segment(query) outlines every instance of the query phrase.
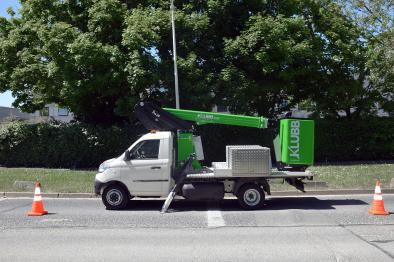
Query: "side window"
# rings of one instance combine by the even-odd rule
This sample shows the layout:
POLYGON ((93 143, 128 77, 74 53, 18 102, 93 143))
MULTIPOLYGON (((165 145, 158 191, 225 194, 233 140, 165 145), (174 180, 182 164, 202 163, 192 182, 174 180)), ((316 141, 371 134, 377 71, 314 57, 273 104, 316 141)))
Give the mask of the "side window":
POLYGON ((142 141, 135 146, 131 151, 131 155, 132 159, 158 159, 159 152, 160 140, 158 139, 156 140, 148 140, 142 141))
POLYGON ((58 108, 58 115, 61 116, 68 116, 69 114, 68 109, 64 108, 58 108))

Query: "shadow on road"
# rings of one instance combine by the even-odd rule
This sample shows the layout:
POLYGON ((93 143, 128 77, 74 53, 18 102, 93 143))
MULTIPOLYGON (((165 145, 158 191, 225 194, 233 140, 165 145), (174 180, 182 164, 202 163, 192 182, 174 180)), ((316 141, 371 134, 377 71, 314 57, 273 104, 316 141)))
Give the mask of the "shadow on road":
MULTIPOLYGON (((214 202, 204 201, 195 201, 179 200, 177 199, 172 202, 168 211, 169 213, 173 212, 196 211, 204 211, 208 210, 208 206, 214 202)), ((127 207, 123 211, 152 211, 156 210, 160 211, 164 203, 164 200, 139 200, 141 199, 136 200, 132 199, 129 203, 127 207)), ((218 203, 220 202, 215 202, 218 203)))
MULTIPOLYGON (((322 210, 335 209, 335 206, 354 205, 367 205, 369 204, 361 200, 355 199, 319 199, 315 197, 304 197, 300 198, 288 197, 280 197, 267 200, 264 207, 261 211, 268 210, 287 210, 291 209, 308 210, 322 210)), ((201 201, 174 200, 170 207, 169 212, 205 211, 210 209, 226 211, 245 211, 239 205, 238 201, 235 199, 226 199, 219 202, 201 201)), ((132 200, 124 211, 130 211, 134 210, 141 211, 152 211, 156 210, 160 211, 164 201, 162 200, 132 200)))
POLYGON ((368 203, 358 199, 319 199, 315 197, 292 198, 286 197, 281 198, 273 198, 266 202, 265 209, 272 210, 291 209, 314 210, 318 210, 335 209, 335 206, 360 205, 368 205, 368 203))

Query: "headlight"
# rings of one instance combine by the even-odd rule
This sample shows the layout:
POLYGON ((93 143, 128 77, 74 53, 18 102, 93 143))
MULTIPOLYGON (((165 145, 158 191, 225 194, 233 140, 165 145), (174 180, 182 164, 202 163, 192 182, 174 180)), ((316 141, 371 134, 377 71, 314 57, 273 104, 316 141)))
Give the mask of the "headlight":
POLYGON ((108 164, 107 166, 106 162, 102 162, 104 163, 100 164, 98 171, 99 172, 101 173, 108 169, 108 164))

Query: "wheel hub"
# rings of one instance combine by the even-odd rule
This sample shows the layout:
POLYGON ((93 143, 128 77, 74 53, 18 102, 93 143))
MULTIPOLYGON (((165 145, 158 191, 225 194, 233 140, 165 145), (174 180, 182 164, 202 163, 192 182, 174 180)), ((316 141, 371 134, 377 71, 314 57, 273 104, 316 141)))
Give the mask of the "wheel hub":
POLYGON ((259 192, 255 189, 249 189, 245 191, 244 196, 244 202, 248 204, 249 206, 253 206, 257 205, 260 201, 261 197, 259 192))
POLYGON ((121 192, 119 190, 115 189, 112 189, 107 193, 106 198, 107 202, 112 205, 114 206, 118 205, 122 202, 123 198, 123 196, 121 192))

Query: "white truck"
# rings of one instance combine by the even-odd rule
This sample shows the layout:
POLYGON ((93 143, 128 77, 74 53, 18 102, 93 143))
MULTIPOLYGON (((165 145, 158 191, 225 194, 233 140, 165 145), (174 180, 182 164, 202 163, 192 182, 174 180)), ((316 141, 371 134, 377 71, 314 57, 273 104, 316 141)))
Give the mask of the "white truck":
MULTIPOLYGON (((269 148, 256 145, 232 146, 226 146, 226 162, 213 162, 211 167, 202 167, 197 160, 203 160, 203 153, 201 139, 188 132, 182 134, 179 130, 179 126, 186 129, 188 122, 182 122, 172 123, 175 114, 167 112, 171 109, 163 110, 150 104, 142 103, 136 107, 137 115, 142 123, 149 128, 153 126, 159 129, 173 129, 169 131, 152 131, 142 136, 136 141, 120 156, 103 162, 99 168, 99 172, 95 178, 95 193, 102 196, 102 200, 107 209, 124 209, 131 198, 136 197, 168 197, 161 211, 165 212, 176 194, 191 200, 218 200, 223 199, 225 194, 232 194, 237 197, 241 206, 246 209, 257 209, 262 207, 265 199, 265 193, 270 194, 269 180, 274 179, 283 179, 303 191, 302 180, 306 178, 312 179, 313 174, 306 170, 305 161, 295 165, 286 164, 282 162, 278 165, 279 169, 271 167, 271 156, 269 148), (153 116, 144 119, 145 115, 153 116)), ((203 112, 209 115, 219 116, 223 114, 203 112)), ((211 120, 215 124, 223 120, 211 120)), ((182 112, 187 110, 178 110, 176 112, 182 112)), ((303 141, 297 141, 303 146, 303 141)), ((179 119, 188 119, 186 116, 179 119)), ((276 146, 275 151, 280 150, 276 146)), ((201 118, 206 119, 207 115, 201 118)), ((260 123, 261 128, 265 127, 260 123)), ((290 154, 295 152, 290 150, 290 154)))

